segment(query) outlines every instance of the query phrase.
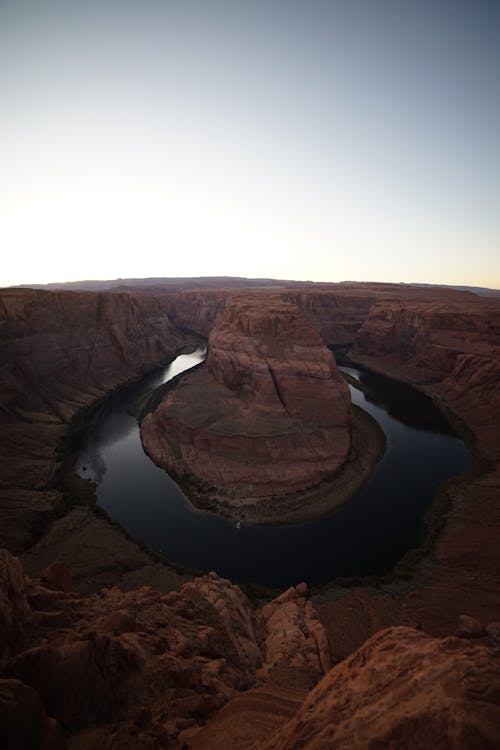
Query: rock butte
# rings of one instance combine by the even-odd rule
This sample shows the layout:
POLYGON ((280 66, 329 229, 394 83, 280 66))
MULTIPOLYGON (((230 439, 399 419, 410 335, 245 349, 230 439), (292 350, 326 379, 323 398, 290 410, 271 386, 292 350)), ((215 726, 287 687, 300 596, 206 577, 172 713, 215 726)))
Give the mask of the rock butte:
POLYGON ((476 443, 479 470, 449 483, 440 492, 450 507, 444 528, 413 579, 380 587, 333 588, 308 598, 304 583, 257 607, 236 586, 212 574, 196 580, 161 563, 93 510, 88 488, 66 472, 64 486, 59 475, 63 454, 58 448, 72 417, 109 391, 175 355, 186 340, 186 330, 208 335, 221 311, 248 298, 249 292, 226 283, 192 287, 123 288, 118 292, 42 291, 14 289, 0 291, 0 543, 22 559, 0 550, 0 746, 11 748, 146 748, 260 750, 389 747, 497 748, 500 744, 499 676, 500 566, 500 300, 444 289, 372 284, 304 285, 251 291, 262 304, 296 304, 327 344, 350 344, 352 358, 379 371, 418 385, 443 403, 468 426, 476 443))
POLYGON ((217 318, 210 334, 206 364, 200 369, 183 377, 176 387, 169 391, 154 413, 148 414, 141 424, 141 435, 144 447, 155 462, 179 478, 187 478, 219 497, 271 502, 270 497, 309 488, 332 476, 346 458, 350 446, 349 429, 350 395, 346 382, 337 369, 333 355, 296 305, 270 298, 265 306, 251 298, 228 306, 217 318))

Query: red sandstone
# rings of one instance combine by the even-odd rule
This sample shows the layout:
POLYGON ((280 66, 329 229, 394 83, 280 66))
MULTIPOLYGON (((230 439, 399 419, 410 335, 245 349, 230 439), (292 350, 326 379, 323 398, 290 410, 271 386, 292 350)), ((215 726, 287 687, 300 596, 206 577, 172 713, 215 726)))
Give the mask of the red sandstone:
POLYGON ((345 459, 349 449, 348 421, 350 400, 348 387, 336 367, 334 357, 295 305, 268 296, 265 306, 253 299, 243 300, 226 308, 219 316, 210 335, 207 361, 204 369, 185 376, 175 389, 169 391, 155 413, 148 415, 141 424, 141 436, 146 450, 155 461, 177 477, 191 479, 203 487, 211 488, 213 495, 235 501, 237 516, 241 506, 236 504, 239 498, 253 500, 294 492, 313 486, 332 476, 345 459))

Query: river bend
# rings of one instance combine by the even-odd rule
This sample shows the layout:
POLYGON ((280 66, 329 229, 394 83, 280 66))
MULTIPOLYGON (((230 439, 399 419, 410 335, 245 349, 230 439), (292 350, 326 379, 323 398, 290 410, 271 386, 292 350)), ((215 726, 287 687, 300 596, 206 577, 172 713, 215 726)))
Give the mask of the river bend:
POLYGON ((305 524, 286 526, 236 526, 233 522, 192 509, 177 484, 151 461, 142 449, 137 421, 128 411, 142 395, 203 360, 205 350, 199 349, 193 354, 180 356, 171 364, 118 393, 97 410, 87 422, 83 446, 78 455, 76 467, 78 474, 97 483, 97 502, 132 535, 175 564, 206 571, 214 570, 236 582, 253 582, 268 586, 284 587, 305 579, 310 585, 324 583, 338 576, 356 576, 387 573, 408 549, 418 544, 422 533, 422 518, 441 482, 468 469, 471 458, 462 441, 453 434, 442 414, 429 398, 412 388, 354 367, 340 368, 363 384, 363 391, 350 385, 352 401, 375 418, 387 437, 387 449, 369 481, 350 500, 330 515, 305 524))

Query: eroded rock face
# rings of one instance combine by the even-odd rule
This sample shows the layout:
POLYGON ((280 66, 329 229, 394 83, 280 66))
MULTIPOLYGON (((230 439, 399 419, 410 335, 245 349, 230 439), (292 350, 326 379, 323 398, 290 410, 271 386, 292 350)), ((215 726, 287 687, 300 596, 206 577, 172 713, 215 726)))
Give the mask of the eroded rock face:
POLYGON ((186 746, 191 750, 255 750, 257 743, 268 737, 296 714, 307 694, 307 691, 271 682, 239 694, 225 705, 207 725, 190 737, 186 746))
POLYGON ((308 696, 294 718, 258 747, 263 750, 360 750, 368 747, 418 749, 437 747, 465 750, 495 748, 500 745, 500 662, 497 654, 487 644, 476 645, 457 638, 433 639, 418 631, 400 626, 379 632, 350 657, 331 670, 308 696))
MULTIPOLYGON (((173 353, 181 340, 156 298, 123 294, 78 292, 48 292, 22 289, 1 291, 0 300, 1 363, 9 363, 2 371, 2 388, 0 392, 0 413, 3 423, 24 416, 35 420, 45 414, 44 422, 57 423, 71 417, 76 409, 127 379, 139 375, 173 353)), ((6 476, 2 466, 2 479, 6 476)))
POLYGON ((55 584, 67 589, 74 588, 82 593, 94 592, 106 586, 118 586, 125 590, 150 585, 165 593, 177 588, 192 576, 173 569, 154 558, 121 532, 119 528, 95 514, 91 508, 79 506, 51 524, 49 529, 38 542, 22 555, 22 561, 28 575, 45 577, 57 560, 68 573, 63 577, 49 575, 48 586, 53 588, 55 584))
POLYGON ((306 601, 305 595, 300 593, 303 589, 299 586, 290 588, 258 611, 264 634, 265 664, 258 675, 264 680, 284 683, 291 687, 308 688, 315 684, 330 668, 330 658, 329 647, 324 628, 319 621, 314 607, 310 601, 306 601))
POLYGON ((231 499, 268 497, 292 492, 312 486, 333 475, 346 458, 350 442, 348 429, 350 400, 348 387, 336 367, 333 355, 323 344, 319 336, 295 305, 268 296, 264 305, 261 300, 249 298, 226 308, 218 317, 209 339, 209 351, 205 368, 185 376, 174 390, 170 391, 155 412, 144 419, 141 426, 143 445, 154 461, 178 477, 192 479, 201 487, 212 489, 216 495, 231 499))
POLYGON ((61 500, 60 494, 50 485, 59 464, 58 443, 65 434, 72 417, 83 407, 106 395, 110 390, 173 356, 183 340, 171 324, 158 299, 139 295, 81 292, 50 292, 25 289, 7 289, 0 292, 0 543, 18 554, 33 542, 34 531, 61 500))
POLYGON ((247 303, 239 302, 226 309, 218 319, 210 337, 207 368, 216 381, 240 397, 242 410, 246 407, 254 413, 264 412, 266 416, 275 413, 281 415, 283 411, 290 418, 305 427, 345 428, 347 421, 347 415, 350 399, 347 386, 335 365, 334 359, 317 333, 307 321, 298 307, 280 300, 271 300, 267 303, 252 300, 247 303))
POLYGON ((326 637, 312 607, 296 589, 270 603, 260 614, 238 587, 212 573, 188 583, 177 591, 165 594, 146 586, 126 593, 114 587, 89 596, 49 588, 25 576, 18 560, 3 552, 2 565, 8 572, 0 577, 0 600, 2 604, 3 662, 0 669, 0 718, 11 708, 17 722, 23 709, 34 731, 48 735, 62 725, 71 735, 71 747, 182 747, 177 738, 190 727, 198 728, 230 699, 272 675, 279 682, 276 664, 278 658, 283 680, 316 682, 323 670, 320 655, 312 644, 326 637), (269 643, 278 622, 288 630, 286 649, 269 643), (22 640, 13 628, 15 617, 23 627, 22 640))
POLYGON ((208 337, 216 319, 230 301, 233 295, 228 290, 221 290, 203 289, 205 290, 187 291, 165 295, 164 305, 169 317, 178 328, 192 331, 201 336, 208 337))
POLYGON ((476 296, 470 293, 433 287, 417 287, 407 285, 375 283, 305 284, 294 285, 287 281, 278 291, 262 288, 257 292, 250 292, 237 284, 233 287, 226 284, 217 288, 212 284, 198 283, 172 293, 172 287, 158 288, 155 293, 162 297, 162 303, 173 323, 181 329, 189 330, 208 337, 219 314, 226 308, 251 294, 264 302, 271 298, 294 304, 301 308, 305 316, 328 344, 344 345, 352 343, 357 332, 365 322, 374 303, 415 302, 427 304, 437 301, 448 300, 452 302, 462 299, 465 303, 476 300, 476 296))
POLYGON ((500 323, 499 316, 500 304, 477 298, 464 302, 450 301, 416 302, 407 301, 378 303, 373 305, 363 325, 357 332, 354 350, 356 356, 375 357, 386 370, 398 369, 405 378, 422 385, 439 383, 450 377, 447 387, 448 398, 453 398, 453 392, 459 389, 464 379, 470 380, 472 367, 477 371, 474 385, 494 380, 492 372, 482 372, 484 363, 489 361, 490 367, 499 359, 500 323))

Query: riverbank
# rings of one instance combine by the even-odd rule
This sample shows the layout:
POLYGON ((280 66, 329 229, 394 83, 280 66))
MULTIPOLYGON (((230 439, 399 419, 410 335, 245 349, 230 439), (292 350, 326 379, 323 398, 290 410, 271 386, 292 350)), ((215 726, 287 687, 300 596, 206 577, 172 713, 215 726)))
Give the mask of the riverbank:
POLYGON ((349 429, 351 441, 350 449, 345 462, 328 481, 296 493, 255 498, 217 497, 195 482, 184 477, 173 477, 184 492, 189 503, 194 509, 215 514, 234 521, 246 524, 260 524, 283 525, 304 523, 328 515, 351 498, 371 477, 375 467, 384 454, 386 447, 386 437, 379 425, 367 412, 353 405, 351 409, 349 429))

